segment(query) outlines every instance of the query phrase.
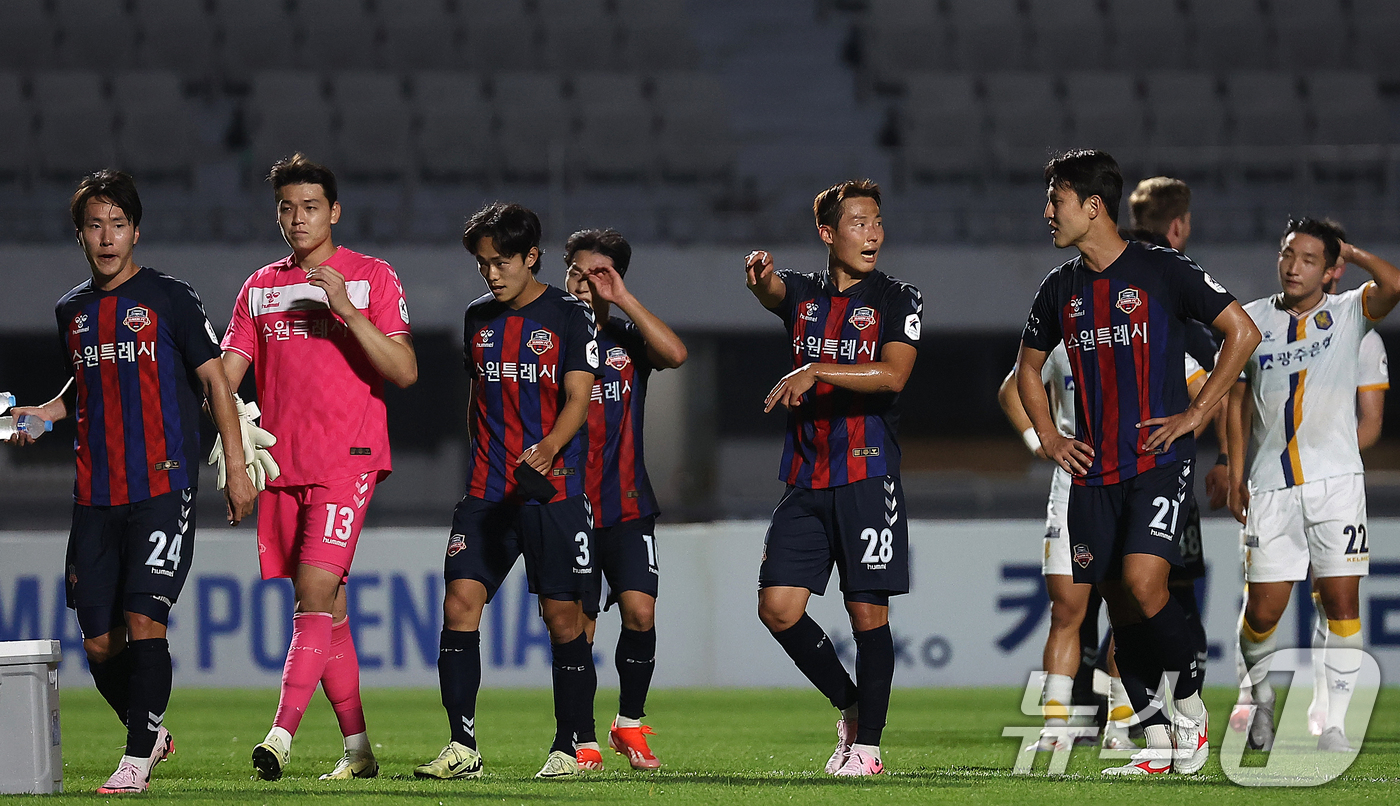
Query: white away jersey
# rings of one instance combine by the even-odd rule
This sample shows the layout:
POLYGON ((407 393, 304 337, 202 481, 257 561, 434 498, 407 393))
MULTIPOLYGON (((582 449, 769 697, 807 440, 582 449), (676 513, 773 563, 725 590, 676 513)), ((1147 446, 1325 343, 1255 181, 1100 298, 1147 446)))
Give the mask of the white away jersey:
POLYGON ((1360 348, 1357 387, 1357 392, 1387 390, 1389 387, 1388 372, 1388 361, 1383 340, 1376 331, 1370 330, 1362 340, 1360 348))
POLYGON ((1364 472, 1356 437, 1356 394, 1360 383, 1362 342, 1375 323, 1365 312, 1364 296, 1370 282, 1357 289, 1325 298, 1319 307, 1303 316, 1295 316, 1282 308, 1280 295, 1250 302, 1245 308, 1264 336, 1242 373, 1253 403, 1249 484, 1251 490, 1274 490, 1340 475, 1364 472))

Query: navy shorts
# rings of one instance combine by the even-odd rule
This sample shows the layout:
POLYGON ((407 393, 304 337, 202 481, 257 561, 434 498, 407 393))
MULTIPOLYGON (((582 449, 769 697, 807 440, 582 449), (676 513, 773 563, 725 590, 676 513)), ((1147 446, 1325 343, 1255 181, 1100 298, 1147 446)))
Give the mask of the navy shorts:
POLYGON ((594 548, 591 505, 585 495, 544 504, 488 501, 470 496, 464 497, 454 509, 452 531, 445 551, 445 580, 470 579, 480 582, 487 590, 488 602, 492 599, 519 557, 523 554, 529 590, 543 599, 597 601, 597 593, 593 578, 594 548))
POLYGON ((195 508, 193 489, 175 491, 126 505, 94 506, 75 504, 65 561, 66 605, 77 611, 84 636, 90 638, 103 634, 123 621, 122 612, 130 610, 144 614, 164 623, 186 580, 194 558, 195 508))
POLYGON ((1149 554, 1162 557, 1175 566, 1183 566, 1180 544, 1188 519, 1194 459, 1185 459, 1148 470, 1119 483, 1099 486, 1072 485, 1067 513, 1068 530, 1072 540, 1071 553, 1073 577, 1076 583, 1096 583, 1121 577, 1123 558, 1129 554, 1149 554))
MULTIPOLYGON (((607 594, 601 610, 605 611, 619 601, 620 594, 625 591, 637 591, 656 598, 659 590, 659 570, 655 537, 655 515, 642 518, 622 521, 612 526, 595 529, 596 556, 595 561, 595 577, 600 576, 606 580, 607 594)), ((597 613, 596 603, 591 606, 590 612, 597 613)), ((603 585, 595 583, 600 590, 603 585)))
POLYGON ((775 511, 766 537, 758 587, 804 587, 818 595, 824 594, 834 564, 839 574, 840 586, 846 600, 886 605, 889 596, 909 592, 908 527, 901 484, 897 477, 883 476, 825 489, 809 489, 790 486, 775 511))
POLYGON ((1194 493, 1188 493, 1187 500, 1188 507, 1186 520, 1179 546, 1183 562, 1182 566, 1172 566, 1168 583, 1190 583, 1205 576, 1205 566, 1203 552, 1200 511, 1194 493))

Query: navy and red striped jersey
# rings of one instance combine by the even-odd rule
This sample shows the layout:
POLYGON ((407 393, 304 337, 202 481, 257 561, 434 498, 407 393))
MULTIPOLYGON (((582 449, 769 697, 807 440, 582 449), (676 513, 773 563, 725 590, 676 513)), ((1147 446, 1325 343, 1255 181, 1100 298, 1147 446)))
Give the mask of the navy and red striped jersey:
POLYGON ((1081 255, 1054 270, 1044 279, 1033 305, 1022 339, 1027 347, 1048 352, 1064 340, 1076 382, 1077 439, 1091 446, 1096 453, 1087 475, 1072 478, 1077 485, 1116 484, 1152 468, 1195 456, 1194 435, 1183 435, 1164 453, 1144 453, 1139 449, 1152 430, 1137 428, 1140 421, 1182 413, 1190 403, 1185 380, 1185 340, 1189 319, 1210 324, 1235 298, 1185 255, 1171 249, 1130 241, 1122 254, 1100 273, 1087 268, 1081 255))
POLYGON ((643 440, 645 398, 648 378, 653 369, 642 334, 633 322, 611 316, 599 329, 598 340, 604 375, 594 384, 586 429, 590 453, 590 470, 588 474, 588 496, 593 505, 595 527, 606 528, 621 522, 659 514, 659 509, 645 468, 643 440))
MULTIPOLYGON (((772 310, 783 319, 791 337, 794 370, 812 362, 854 364, 880 361, 884 345, 897 342, 917 347, 921 333, 922 297, 916 288, 875 270, 843 292, 836 289, 827 272, 812 275, 781 269, 777 274, 787 288, 782 302, 772 310)), ((899 475, 900 450, 896 438, 898 393, 861 394, 819 381, 804 396, 802 405, 790 410, 783 458, 779 478, 789 485, 813 489, 834 487, 874 477, 899 475)))
MULTIPOLYGON (((564 375, 573 370, 602 376, 593 311, 588 306, 560 289, 549 285, 539 297, 516 311, 487 293, 470 304, 464 318, 465 365, 472 382, 470 428, 473 445, 466 494, 492 502, 518 498, 514 473, 520 454, 550 433, 565 402, 564 375)), ((585 425, 556 456, 548 476, 561 496, 571 497, 585 493, 588 451, 585 425)))
POLYGON ((75 501, 88 506, 116 506, 137 502, 176 490, 196 487, 201 449, 199 429, 203 391, 195 369, 220 355, 219 344, 198 295, 188 283, 144 267, 112 291, 97 291, 90 280, 73 289, 57 302, 56 316, 63 347, 75 379, 77 427, 75 501))

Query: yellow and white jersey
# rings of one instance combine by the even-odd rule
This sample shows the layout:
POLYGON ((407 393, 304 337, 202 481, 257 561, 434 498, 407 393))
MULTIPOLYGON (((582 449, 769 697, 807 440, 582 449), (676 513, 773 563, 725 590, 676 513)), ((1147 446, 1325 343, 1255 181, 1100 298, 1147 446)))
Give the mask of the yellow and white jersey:
POLYGON ((1056 427, 1061 434, 1073 438, 1076 434, 1075 399, 1075 384, 1065 345, 1062 341, 1051 351, 1042 367, 1042 382, 1048 387, 1052 410, 1055 415, 1056 427))
POLYGON ((1386 390, 1389 388, 1388 369, 1388 361, 1384 343, 1378 332, 1371 329, 1362 340, 1360 348, 1357 387, 1357 392, 1386 390))
POLYGON ((1370 282, 1355 290, 1325 297, 1317 308, 1298 317, 1283 309, 1279 295, 1251 302, 1244 307, 1264 336, 1242 372, 1253 402, 1249 486, 1252 492, 1279 489, 1345 474, 1364 472, 1356 438, 1356 394, 1359 386, 1362 343, 1375 324, 1365 310, 1365 294, 1370 282))

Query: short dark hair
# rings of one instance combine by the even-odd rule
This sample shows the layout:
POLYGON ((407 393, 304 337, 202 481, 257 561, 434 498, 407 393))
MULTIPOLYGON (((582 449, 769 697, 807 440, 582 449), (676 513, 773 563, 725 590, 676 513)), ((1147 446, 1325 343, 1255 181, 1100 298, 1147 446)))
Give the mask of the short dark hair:
POLYGON ((338 201, 337 183, 335 175, 329 168, 311 161, 299 152, 273 163, 267 179, 272 185, 275 194, 285 186, 297 184, 316 184, 321 186, 329 203, 334 204, 338 201))
MULTIPOLYGON (((487 205, 473 215, 466 223, 462 239, 465 248, 474 255, 482 238, 490 237, 499 253, 506 257, 525 255, 531 250, 539 247, 541 236, 541 226, 539 218, 532 210, 515 203, 494 202, 487 205)), ((537 274, 541 264, 538 260, 530 269, 537 274)))
POLYGON ((839 222, 843 202, 850 198, 860 197, 873 199, 878 207, 881 203, 881 191, 879 185, 871 179, 860 179, 841 182, 820 192, 814 199, 813 210, 817 225, 835 227, 839 222))
POLYGON ((1326 264, 1329 268, 1336 263, 1340 255, 1341 244, 1346 238, 1346 233, 1340 224, 1328 218, 1318 219, 1307 217, 1294 218, 1290 217, 1281 240, 1286 240, 1289 235, 1295 233, 1308 235, 1318 238, 1323 244, 1326 264))
POLYGON ((1191 192, 1189 186, 1181 180, 1164 176, 1156 176, 1141 180, 1129 197, 1130 216, 1133 228, 1164 235, 1172 222, 1188 214, 1190 209, 1191 192))
POLYGON ((121 209, 133 227, 139 227, 142 215, 142 205, 132 176, 125 172, 113 169, 102 169, 84 177, 75 191, 70 201, 70 213, 76 230, 82 228, 88 202, 94 199, 104 200, 121 209))
POLYGON ((1117 223, 1122 194, 1123 180, 1118 164, 1108 153, 1096 150, 1070 150, 1054 157, 1044 167, 1044 179, 1047 187, 1066 187, 1074 191, 1082 204, 1093 196, 1100 196, 1112 221, 1117 223))
POLYGON ((619 276, 625 277, 632 251, 631 246, 623 236, 615 228, 579 230, 568 237, 565 247, 564 261, 567 266, 572 265, 575 254, 580 251, 591 251, 610 258, 619 276))

